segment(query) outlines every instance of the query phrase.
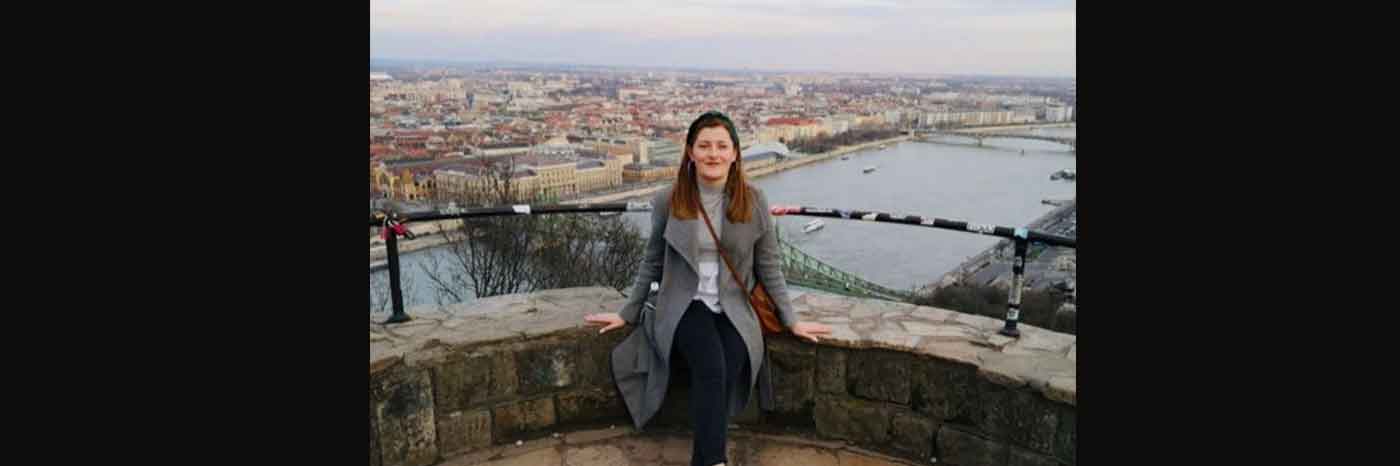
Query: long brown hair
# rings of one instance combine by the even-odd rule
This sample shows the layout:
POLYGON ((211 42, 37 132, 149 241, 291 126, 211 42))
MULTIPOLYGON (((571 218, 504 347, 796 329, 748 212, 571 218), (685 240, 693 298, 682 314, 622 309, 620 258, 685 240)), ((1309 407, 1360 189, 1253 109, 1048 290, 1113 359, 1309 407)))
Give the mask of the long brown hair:
POLYGON ((730 223, 747 223, 752 217, 752 195, 749 191, 741 162, 742 158, 737 132, 731 120, 721 112, 711 111, 703 114, 690 125, 687 135, 683 159, 674 184, 670 201, 670 211, 675 218, 687 220, 698 218, 697 206, 700 199, 696 169, 691 155, 692 147, 701 129, 713 127, 723 127, 728 131, 736 156, 729 170, 724 190, 728 203, 728 207, 725 213, 730 223))

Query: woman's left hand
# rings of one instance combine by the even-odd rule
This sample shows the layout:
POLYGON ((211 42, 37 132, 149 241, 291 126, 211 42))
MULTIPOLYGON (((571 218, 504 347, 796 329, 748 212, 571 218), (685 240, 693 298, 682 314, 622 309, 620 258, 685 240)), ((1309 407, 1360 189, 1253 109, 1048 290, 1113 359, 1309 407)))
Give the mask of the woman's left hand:
POLYGON ((818 342, 818 335, 829 336, 831 333, 831 328, 825 325, 813 322, 799 322, 791 327, 791 332, 801 338, 806 339, 814 343, 818 342))

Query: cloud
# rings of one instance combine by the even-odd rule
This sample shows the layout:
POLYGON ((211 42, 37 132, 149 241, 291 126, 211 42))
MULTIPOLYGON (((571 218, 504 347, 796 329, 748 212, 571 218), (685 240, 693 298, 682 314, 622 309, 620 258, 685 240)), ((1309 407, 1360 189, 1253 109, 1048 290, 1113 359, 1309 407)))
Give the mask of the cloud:
POLYGON ((884 0, 673 0, 651 1, 628 0, 548 1, 502 0, 386 0, 371 2, 371 54, 378 56, 555 61, 620 65, 653 64, 675 65, 717 63, 752 63, 756 66, 801 66, 805 68, 844 70, 1073 74, 1075 63, 1075 2, 1042 1, 884 0))
POLYGON ((538 30, 609 32, 635 35, 639 38, 682 37, 702 37, 739 34, 754 37, 787 37, 845 30, 849 25, 834 17, 816 17, 782 14, 778 11, 732 7, 720 4, 698 3, 655 4, 651 2, 618 0, 583 2, 533 2, 490 0, 467 2, 449 2, 422 0, 371 8, 371 30, 383 32, 409 32, 450 33, 468 38, 513 31, 538 30))

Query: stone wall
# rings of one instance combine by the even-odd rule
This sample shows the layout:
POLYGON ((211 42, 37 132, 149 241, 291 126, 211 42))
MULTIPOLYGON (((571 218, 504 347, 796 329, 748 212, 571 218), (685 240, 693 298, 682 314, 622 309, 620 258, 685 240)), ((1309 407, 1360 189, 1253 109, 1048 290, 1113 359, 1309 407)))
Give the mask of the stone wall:
MULTIPOLYGON (((775 385, 775 411, 761 413, 754 402, 735 422, 749 429, 775 431, 843 442, 923 464, 982 465, 1075 465, 1075 337, 1025 326, 1018 341, 994 334, 1000 321, 928 307, 810 293, 795 297, 800 317, 833 325, 833 337, 814 345, 785 335, 768 340, 775 385)), ((576 288, 490 298, 442 309, 416 308, 409 311, 416 321, 387 327, 371 323, 369 424, 371 465, 429 465, 502 444, 548 437, 553 433, 609 425, 631 425, 611 378, 607 356, 630 328, 600 336, 581 322, 584 313, 616 311, 625 298, 607 288, 576 288)), ((648 427, 688 424, 686 377, 676 377, 661 411, 648 427)))

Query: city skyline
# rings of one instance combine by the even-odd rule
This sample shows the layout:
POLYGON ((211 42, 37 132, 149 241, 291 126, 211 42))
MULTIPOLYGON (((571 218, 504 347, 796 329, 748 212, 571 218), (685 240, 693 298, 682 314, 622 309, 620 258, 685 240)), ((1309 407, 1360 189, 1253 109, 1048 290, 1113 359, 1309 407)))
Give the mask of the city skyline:
POLYGON ((525 64, 747 70, 783 72, 805 72, 1076 77, 1075 1, 999 1, 995 2, 850 0, 673 1, 591 0, 586 2, 506 1, 378 0, 371 2, 371 58, 376 59, 466 62, 508 61, 525 64))

